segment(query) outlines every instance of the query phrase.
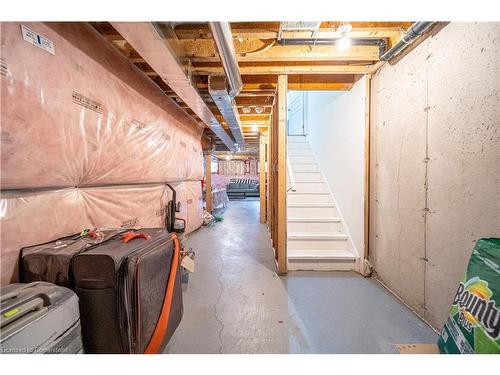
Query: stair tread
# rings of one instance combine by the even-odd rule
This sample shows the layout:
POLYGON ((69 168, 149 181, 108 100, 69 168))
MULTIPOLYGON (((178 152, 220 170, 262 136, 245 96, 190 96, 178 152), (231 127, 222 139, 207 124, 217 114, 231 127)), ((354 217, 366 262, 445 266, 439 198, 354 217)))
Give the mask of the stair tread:
POLYGON ((327 223, 332 222, 336 223, 341 221, 341 217, 287 217, 287 221, 290 222, 313 222, 311 223, 318 222, 327 223))
POLYGON ((300 208, 304 207, 309 208, 322 208, 326 207, 329 208, 333 208, 335 207, 334 203, 291 203, 287 204, 287 207, 300 208))
POLYGON ((324 181, 322 180, 316 181, 300 180, 295 180, 295 183, 324 183, 324 181))
POLYGON ((287 258, 293 261, 294 259, 301 260, 305 260, 309 259, 313 260, 330 259, 337 259, 356 260, 357 256, 348 250, 287 250, 287 258))
POLYGON ((314 195, 331 195, 327 192, 310 192, 308 191, 302 192, 291 190, 286 193, 288 194, 297 194, 314 195))
POLYGON ((317 239, 322 239, 329 240, 327 239, 337 240, 335 239, 342 240, 346 240, 349 238, 346 234, 339 232, 288 232, 287 237, 289 239, 305 239, 303 240, 310 239, 312 240, 317 239))

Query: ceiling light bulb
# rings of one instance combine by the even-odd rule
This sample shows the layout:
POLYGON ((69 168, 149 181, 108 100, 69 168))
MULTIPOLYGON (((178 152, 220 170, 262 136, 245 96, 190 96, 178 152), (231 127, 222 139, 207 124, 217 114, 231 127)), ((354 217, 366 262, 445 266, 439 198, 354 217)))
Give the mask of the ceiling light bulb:
POLYGON ((251 108, 249 107, 243 107, 242 109, 243 113, 247 114, 251 112, 251 108))
POLYGON ((348 49, 351 45, 351 40, 348 38, 344 38, 346 37, 342 38, 337 42, 337 48, 342 51, 344 51, 348 49))
POLYGON ((348 23, 347 23, 339 26, 337 30, 342 37, 346 36, 352 29, 352 25, 348 23))
POLYGON ((255 110, 257 114, 259 114, 263 113, 263 108, 259 106, 255 107, 255 110))

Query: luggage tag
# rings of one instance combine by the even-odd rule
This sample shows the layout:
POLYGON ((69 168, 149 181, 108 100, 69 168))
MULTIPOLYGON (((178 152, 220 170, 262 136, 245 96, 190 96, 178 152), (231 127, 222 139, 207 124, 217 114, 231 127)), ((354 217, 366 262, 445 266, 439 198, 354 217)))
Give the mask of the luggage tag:
POLYGON ((185 254, 182 259, 181 262, 181 266, 183 267, 190 272, 193 273, 195 272, 195 263, 194 261, 189 255, 185 254))

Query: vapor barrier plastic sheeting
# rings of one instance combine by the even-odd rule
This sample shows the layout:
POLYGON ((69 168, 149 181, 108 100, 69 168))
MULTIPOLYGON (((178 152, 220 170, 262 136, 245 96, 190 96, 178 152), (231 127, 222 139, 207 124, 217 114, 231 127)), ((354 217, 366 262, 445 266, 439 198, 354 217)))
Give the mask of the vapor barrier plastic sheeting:
MULTIPOLYGON (((80 232, 86 228, 128 228, 163 227, 165 218, 165 206, 172 196, 171 191, 163 184, 158 185, 106 187, 80 188, 71 188, 41 192, 3 193, 0 202, 0 227, 2 235, 0 240, 1 252, 1 285, 17 280, 17 261, 21 247, 47 242, 61 237, 80 232)), ((199 181, 177 183, 172 185, 177 192, 177 201, 180 202, 181 210, 176 216, 186 220, 186 230, 187 234, 201 226, 202 214, 200 206, 201 198, 201 189, 199 181)))

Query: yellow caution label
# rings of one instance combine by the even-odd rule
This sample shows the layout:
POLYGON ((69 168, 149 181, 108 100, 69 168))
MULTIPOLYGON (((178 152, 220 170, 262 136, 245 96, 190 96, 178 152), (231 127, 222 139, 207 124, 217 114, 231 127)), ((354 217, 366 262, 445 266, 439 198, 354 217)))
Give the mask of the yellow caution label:
POLYGON ((4 317, 7 318, 8 318, 18 313, 19 311, 19 309, 17 308, 13 308, 15 309, 10 310, 3 314, 4 317))

